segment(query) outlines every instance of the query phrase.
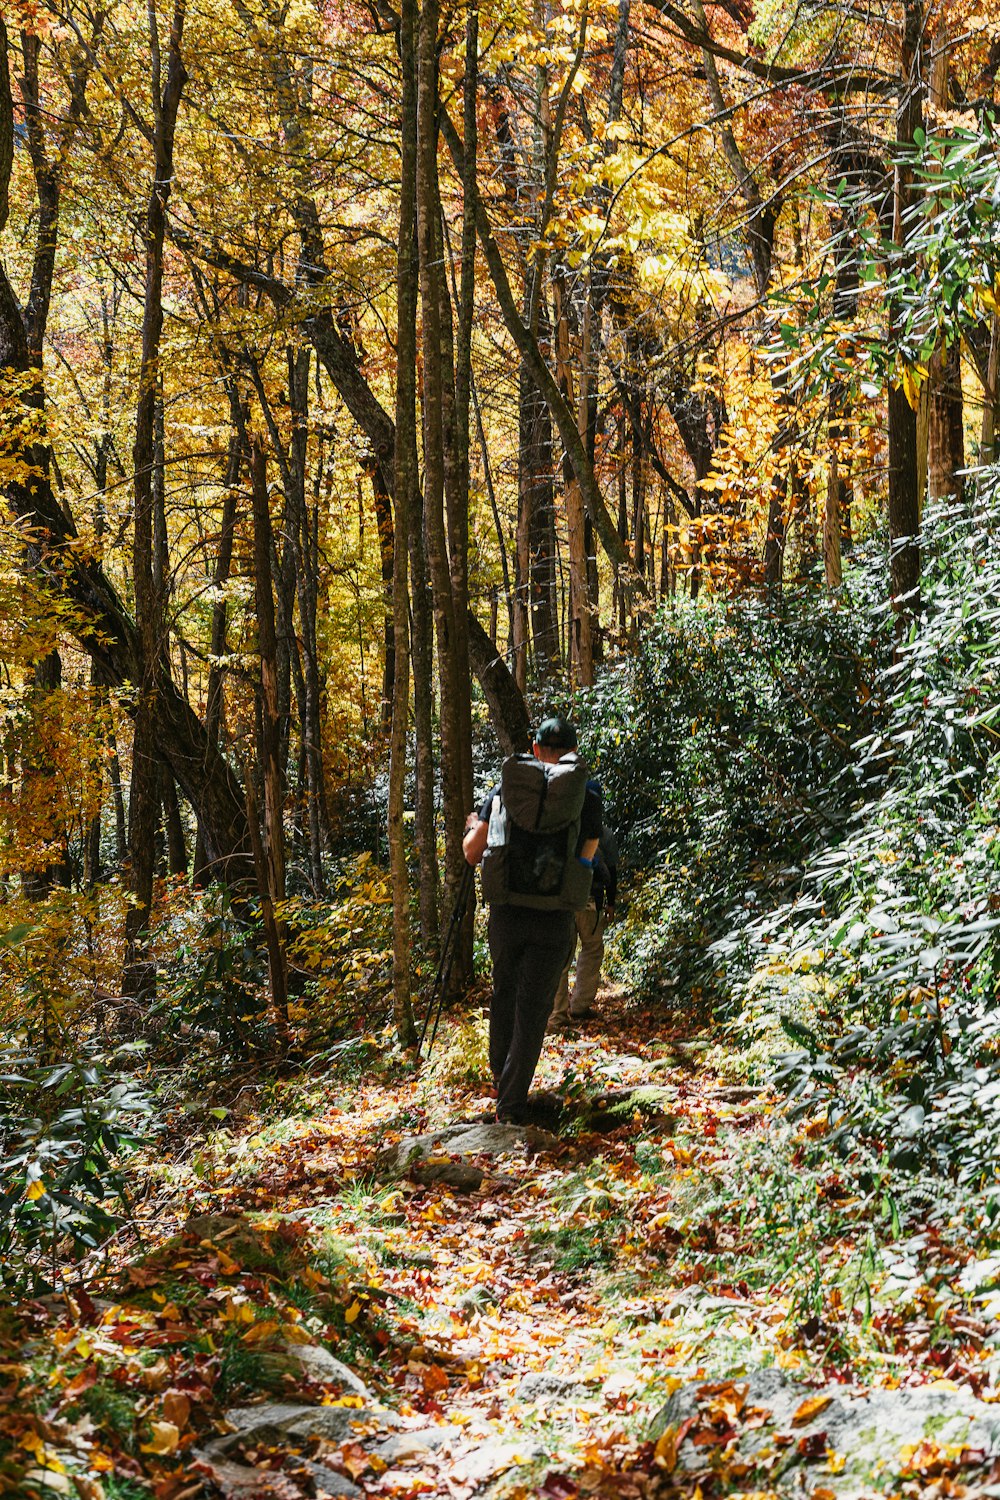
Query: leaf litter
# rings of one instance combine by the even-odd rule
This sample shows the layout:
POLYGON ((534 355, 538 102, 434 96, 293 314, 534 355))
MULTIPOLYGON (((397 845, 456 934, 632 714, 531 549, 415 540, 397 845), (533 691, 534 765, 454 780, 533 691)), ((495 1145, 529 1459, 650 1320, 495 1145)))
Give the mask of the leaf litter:
MULTIPOLYGON (((400 1070, 392 1080, 315 1090, 284 1117, 250 1120, 205 1181, 178 1161, 147 1201, 136 1239, 74 1283, 3 1313, 0 1373, 0 1493, 38 1500, 65 1494, 85 1500, 193 1500, 194 1496, 289 1499, 337 1494, 525 1497, 792 1494, 832 1500, 853 1470, 830 1436, 859 1391, 951 1388, 993 1401, 996 1383, 986 1321, 974 1317, 976 1289, 955 1294, 963 1251, 938 1229, 924 1234, 922 1265, 938 1269, 916 1297, 879 1296, 880 1278, 892 1290, 877 1248, 858 1258, 869 1209, 832 1167, 816 1168, 806 1131, 796 1136, 764 1094, 728 1089, 709 1069, 695 1068, 618 1005, 587 1038, 546 1044, 541 1080, 571 1101, 551 1150, 512 1149, 486 1160, 478 1188, 377 1175, 386 1147, 445 1121, 472 1117, 489 1106, 468 1087, 439 1088, 400 1070), (761 1371, 784 1383, 771 1403, 754 1395, 761 1371)), ((908 1496, 986 1494, 1000 1477, 990 1447, 943 1437, 944 1421, 881 1454, 851 1486, 908 1496)))

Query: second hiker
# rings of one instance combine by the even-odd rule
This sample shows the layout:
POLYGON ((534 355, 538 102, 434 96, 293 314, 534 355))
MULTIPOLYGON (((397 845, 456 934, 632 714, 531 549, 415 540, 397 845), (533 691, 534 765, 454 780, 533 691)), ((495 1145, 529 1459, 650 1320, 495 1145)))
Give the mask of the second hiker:
POLYGON ((489 939, 493 968, 493 992, 490 1010, 490 1065, 497 1091, 497 1120, 508 1124, 525 1121, 527 1099, 560 976, 570 956, 575 935, 574 913, 584 908, 590 898, 594 860, 601 831, 601 800, 577 754, 577 732, 567 720, 552 716, 539 726, 531 755, 511 756, 503 764, 500 782, 468 820, 462 848, 470 865, 482 864, 483 897, 490 905, 489 939))
POLYGON ((571 992, 569 978, 572 956, 568 959, 558 985, 549 1025, 551 1031, 575 1031, 577 1022, 592 1018, 604 954, 604 935, 607 923, 613 919, 617 888, 618 847, 614 832, 604 824, 601 829, 598 851, 594 857, 592 895, 585 908, 575 914, 576 938, 579 942, 574 983, 571 992))

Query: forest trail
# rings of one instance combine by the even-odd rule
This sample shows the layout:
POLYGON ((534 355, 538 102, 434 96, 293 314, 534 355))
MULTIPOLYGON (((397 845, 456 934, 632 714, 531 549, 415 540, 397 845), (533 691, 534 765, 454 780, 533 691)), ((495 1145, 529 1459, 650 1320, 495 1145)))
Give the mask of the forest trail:
POLYGON ((836 1171, 812 1181, 799 1146, 761 1091, 728 1084, 702 1055, 707 1044, 668 1038, 617 998, 604 996, 600 1018, 576 1037, 548 1039, 537 1081, 569 1100, 561 1133, 485 1125, 491 1102, 448 1078, 483 1040, 483 1019, 446 1021, 431 1066, 395 1081, 332 1077, 296 1095, 297 1110, 242 1117, 240 1098, 211 1145, 179 1149, 146 1209, 147 1254, 130 1253, 104 1282, 22 1309, 29 1344, 5 1365, 7 1403, 0 1425, 30 1467, 0 1469, 7 1493, 80 1495, 81 1500, 268 1500, 330 1495, 531 1497, 778 1494, 833 1496, 948 1481, 941 1493, 960 1495, 973 1470, 981 1483, 1000 1429, 1000 1408, 974 1399, 985 1378, 972 1323, 930 1348, 928 1316, 873 1314, 860 1295, 870 1206, 839 1202, 836 1171), (412 1163, 402 1175, 390 1165, 402 1146, 412 1163))

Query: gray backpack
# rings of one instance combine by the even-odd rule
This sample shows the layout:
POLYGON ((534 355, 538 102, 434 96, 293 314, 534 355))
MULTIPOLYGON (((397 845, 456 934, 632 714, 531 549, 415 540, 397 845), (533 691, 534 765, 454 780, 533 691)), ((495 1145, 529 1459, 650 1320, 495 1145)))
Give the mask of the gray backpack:
POLYGON ((543 910, 583 910, 591 894, 592 870, 577 859, 582 813, 587 790, 588 770, 573 752, 554 764, 542 763, 530 755, 510 756, 502 765, 500 794, 494 797, 489 822, 488 840, 482 863, 483 896, 487 902, 543 910))

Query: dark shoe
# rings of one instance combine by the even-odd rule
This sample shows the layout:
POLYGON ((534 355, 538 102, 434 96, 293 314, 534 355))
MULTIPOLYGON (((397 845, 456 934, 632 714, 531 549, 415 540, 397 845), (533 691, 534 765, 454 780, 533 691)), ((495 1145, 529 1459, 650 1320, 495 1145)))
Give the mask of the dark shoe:
POLYGON ((571 1012, 571 1022, 594 1019, 597 1015, 596 1010, 592 1007, 588 1007, 579 1011, 571 1012))
POLYGON ((502 1125, 511 1125, 520 1126, 525 1124, 525 1116, 520 1112, 506 1112, 502 1113, 498 1111, 495 1116, 495 1123, 502 1125))
POLYGON ((575 1017, 566 1018, 561 1017, 549 1022, 547 1028, 548 1032, 553 1033, 568 1035, 574 1034, 576 1030, 575 1017))

